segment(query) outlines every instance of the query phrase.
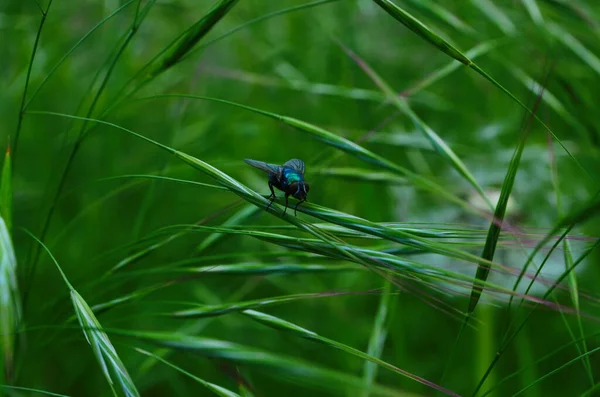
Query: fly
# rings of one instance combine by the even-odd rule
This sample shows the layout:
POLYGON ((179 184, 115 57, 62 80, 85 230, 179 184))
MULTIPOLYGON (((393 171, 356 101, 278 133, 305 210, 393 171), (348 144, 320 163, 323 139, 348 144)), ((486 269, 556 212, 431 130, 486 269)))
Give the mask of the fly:
POLYGON ((299 200, 293 210, 296 216, 296 210, 299 204, 307 200, 306 198, 309 191, 309 184, 305 182, 304 177, 305 165, 303 161, 298 159, 291 159, 282 165, 270 164, 265 162, 248 159, 244 159, 246 163, 263 171, 269 174, 269 178, 268 183, 271 193, 269 197, 270 202, 266 209, 270 207, 276 197, 273 187, 277 188, 285 193, 286 205, 284 211, 284 216, 288 206, 288 198, 290 195, 299 200))

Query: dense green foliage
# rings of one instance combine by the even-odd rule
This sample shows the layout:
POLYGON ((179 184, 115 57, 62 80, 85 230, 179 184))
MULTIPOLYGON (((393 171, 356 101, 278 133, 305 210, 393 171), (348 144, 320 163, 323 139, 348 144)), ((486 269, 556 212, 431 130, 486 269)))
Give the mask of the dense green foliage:
POLYGON ((305 3, 298 0, 116 1, 7 0, 0 4, 0 105, 2 148, 6 148, 0 182, 0 395, 151 396, 376 396, 484 395, 572 396, 600 394, 598 238, 600 127, 596 111, 600 80, 600 2, 577 0, 450 0, 328 0, 305 3), (243 163, 246 158, 281 164, 294 157, 305 160, 310 201, 283 216, 283 193, 267 211, 267 175, 243 163))

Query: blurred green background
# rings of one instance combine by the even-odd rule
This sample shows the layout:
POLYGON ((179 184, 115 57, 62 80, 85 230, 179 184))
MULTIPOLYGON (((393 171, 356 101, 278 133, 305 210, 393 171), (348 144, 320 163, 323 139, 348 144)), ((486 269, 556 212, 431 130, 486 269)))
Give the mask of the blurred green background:
MULTIPOLYGON (((593 250, 599 230, 594 206, 585 207, 599 189, 600 137, 596 98, 600 88, 600 2, 579 0, 447 1, 393 0, 395 4, 465 54, 509 92, 533 110, 542 85, 545 89, 536 114, 560 140, 560 144, 536 121, 508 95, 473 69, 456 61, 384 10, 385 1, 345 0, 310 3, 295 0, 267 1, 30 1, 10 0, 0 3, 0 107, 2 146, 12 148, 12 170, 2 176, 13 197, 11 213, 19 303, 2 303, 22 306, 22 317, 4 344, 3 394, 18 396, 49 392, 73 396, 140 395, 353 396, 442 396, 436 388, 364 360, 351 347, 461 395, 526 396, 594 396, 600 378, 598 350, 598 256, 593 250), (305 160, 310 188, 308 211, 324 208, 420 233, 445 231, 444 247, 481 256, 491 219, 468 209, 489 210, 472 185, 381 88, 367 69, 373 70, 454 153, 495 205, 520 139, 528 133, 512 192, 507 217, 512 227, 502 233, 493 261, 516 270, 511 277, 494 270, 488 280, 507 290, 486 296, 463 327, 478 264, 372 235, 352 236, 330 229, 317 218, 299 211, 298 218, 327 230, 349 244, 464 275, 421 281, 413 273, 372 271, 333 254, 319 255, 255 238, 258 232, 313 239, 293 221, 278 217, 228 191, 185 182, 220 183, 167 152, 114 126, 122 127, 200 159, 261 194, 268 195, 267 176, 242 162, 245 157, 280 164, 294 157, 305 160), (414 180, 274 119, 234 106, 180 94, 218 98, 311 123, 359 145, 464 201, 464 205, 417 185, 414 180), (518 299, 507 309, 514 281, 535 247, 553 227, 585 206, 568 234, 573 238, 550 251, 564 229, 555 230, 527 271, 531 278, 548 253, 541 281, 529 293, 541 299, 554 280, 565 274, 560 286, 537 307, 532 298, 517 309, 518 299), (43 241, 74 288, 91 307, 115 350, 106 370, 114 382, 111 390, 97 355, 79 326, 67 285, 44 249, 26 231, 43 241), (235 307, 253 299, 261 304, 250 307, 328 338, 315 342, 304 334, 270 326, 235 307), (198 318, 178 318, 174 313, 204 305, 223 305, 231 311, 198 318), (120 359, 137 391, 127 390, 111 363, 120 359), (575 259, 588 254, 576 274, 563 272, 575 259), (499 350, 502 354, 488 376, 483 376, 499 350), (312 293, 282 303, 282 296, 312 293), (525 326, 505 344, 522 320, 525 326), (209 228, 189 229, 196 222, 209 228), (170 367, 156 356, 189 373, 170 367)), ((1 286, 6 291, 16 284, 4 275, 1 286)))

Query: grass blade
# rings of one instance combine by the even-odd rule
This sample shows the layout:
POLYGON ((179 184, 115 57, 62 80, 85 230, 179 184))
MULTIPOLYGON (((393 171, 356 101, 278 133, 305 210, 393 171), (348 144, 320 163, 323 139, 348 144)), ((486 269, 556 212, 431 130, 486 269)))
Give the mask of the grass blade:
POLYGON ((3 217, 0 217, 0 339, 1 360, 0 373, 0 378, 6 383, 12 381, 15 347, 15 343, 17 331, 21 320, 21 303, 16 272, 17 268, 17 264, 10 233, 3 217))
POLYGON ((224 397, 239 397, 239 394, 233 392, 220 386, 214 384, 206 381, 177 366, 158 356, 142 349, 136 348, 139 353, 149 356, 165 364, 183 374, 189 377, 202 385, 219 396, 224 397))
POLYGON ((535 118, 544 128, 558 143, 585 175, 589 178, 591 177, 579 162, 571 153, 563 143, 545 123, 535 115, 535 112, 531 110, 515 96, 486 72, 451 44, 435 33, 422 23, 407 12, 389 0, 372 0, 376 3, 388 13, 415 33, 420 37, 433 45, 441 51, 467 66, 471 68, 487 80, 506 94, 515 102, 535 118))
POLYGON ((450 396, 457 396, 459 395, 450 390, 444 388, 416 375, 412 374, 393 365, 346 345, 319 335, 313 332, 287 321, 274 316, 252 310, 246 310, 243 313, 256 321, 273 328, 290 332, 307 339, 316 341, 345 352, 360 358, 374 363, 408 378, 450 396))
POLYGON ((52 254, 44 244, 36 237, 28 232, 28 233, 47 253, 56 267, 70 291, 70 297, 82 331, 86 339, 91 346, 95 356, 111 389, 116 394, 114 387, 113 374, 115 376, 123 394, 128 397, 139 397, 140 395, 125 367, 118 355, 109 338, 87 303, 74 288, 67 278, 62 269, 52 254))
POLYGON ((493 205, 466 166, 454 152, 435 131, 434 131, 418 117, 410 107, 406 100, 397 95, 393 89, 360 57, 340 43, 345 52, 354 60, 382 91, 388 100, 392 102, 400 111, 410 118, 415 126, 429 141, 432 146, 441 157, 446 161, 478 192, 486 204, 492 209, 493 205))

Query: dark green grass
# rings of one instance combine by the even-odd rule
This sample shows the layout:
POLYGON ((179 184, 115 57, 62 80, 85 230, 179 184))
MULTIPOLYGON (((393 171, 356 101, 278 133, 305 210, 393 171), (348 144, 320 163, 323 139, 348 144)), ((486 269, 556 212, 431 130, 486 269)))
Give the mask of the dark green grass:
POLYGON ((260 1, 165 2, 133 0, 128 2, 10 2, 0 7, 3 37, 0 54, 5 61, 0 86, 0 108, 6 152, 0 181, 1 393, 53 395, 388 396, 466 395, 592 396, 598 389, 599 272, 596 268, 598 237, 600 139, 595 94, 600 86, 599 6, 592 2, 404 1, 260 1), (267 211, 267 176, 244 164, 244 157, 280 164, 294 157, 306 161, 310 201, 284 214, 282 193, 267 211))

